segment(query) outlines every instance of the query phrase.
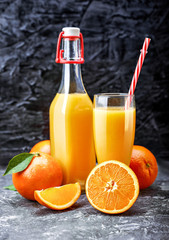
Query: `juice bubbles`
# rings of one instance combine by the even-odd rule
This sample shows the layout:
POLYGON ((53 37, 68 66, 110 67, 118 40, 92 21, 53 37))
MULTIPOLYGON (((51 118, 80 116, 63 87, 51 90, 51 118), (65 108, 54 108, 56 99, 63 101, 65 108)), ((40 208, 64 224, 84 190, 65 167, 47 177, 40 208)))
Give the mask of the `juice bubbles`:
POLYGON ((130 108, 126 110, 122 107, 109 107, 105 108, 103 107, 99 107, 94 109, 94 114, 93 112, 94 120, 94 133, 96 153, 98 162, 99 163, 110 160, 117 160, 126 164, 129 165, 130 162, 132 149, 134 141, 135 132, 136 112, 135 108, 130 108))
POLYGON ((51 105, 50 110, 50 127, 51 149, 51 154, 55 159, 59 161, 62 167, 64 177, 63 184, 79 182, 81 185, 82 189, 84 189, 86 179, 88 175, 92 169, 95 165, 95 156, 93 136, 93 127, 92 123, 93 115, 93 110, 92 103, 88 95, 84 93, 61 94, 57 93, 51 105))

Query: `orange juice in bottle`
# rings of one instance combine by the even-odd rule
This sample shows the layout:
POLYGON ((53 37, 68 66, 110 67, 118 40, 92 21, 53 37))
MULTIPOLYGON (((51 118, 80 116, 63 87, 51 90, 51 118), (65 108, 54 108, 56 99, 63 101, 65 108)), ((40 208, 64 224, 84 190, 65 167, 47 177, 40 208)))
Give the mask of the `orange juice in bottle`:
POLYGON ((93 135, 93 108, 92 103, 83 85, 81 74, 80 64, 84 62, 83 55, 83 38, 79 28, 64 28, 60 35, 58 41, 56 62, 63 64, 62 77, 61 84, 58 92, 52 102, 50 108, 50 129, 51 151, 51 155, 60 162, 63 170, 63 184, 78 182, 80 183, 83 190, 84 190, 86 178, 96 163, 94 146, 93 135), (60 50, 60 42, 63 37, 63 50, 60 50))

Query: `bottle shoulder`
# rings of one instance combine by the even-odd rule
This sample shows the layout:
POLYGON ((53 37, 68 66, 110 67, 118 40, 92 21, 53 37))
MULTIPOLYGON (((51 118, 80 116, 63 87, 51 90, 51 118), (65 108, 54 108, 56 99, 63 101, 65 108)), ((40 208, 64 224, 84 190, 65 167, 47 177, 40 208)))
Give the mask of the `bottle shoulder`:
POLYGON ((67 109, 86 109, 93 109, 93 105, 91 100, 87 93, 81 93, 67 94, 57 93, 52 102, 50 108, 50 112, 53 109, 57 109, 62 108, 62 110, 64 106, 65 111, 67 109))

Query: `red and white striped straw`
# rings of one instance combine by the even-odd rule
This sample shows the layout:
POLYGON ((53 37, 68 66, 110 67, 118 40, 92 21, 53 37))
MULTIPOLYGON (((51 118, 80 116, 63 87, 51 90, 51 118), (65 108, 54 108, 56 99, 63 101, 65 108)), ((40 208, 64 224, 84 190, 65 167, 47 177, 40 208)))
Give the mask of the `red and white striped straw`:
POLYGON ((137 63, 133 77, 131 83, 130 88, 128 94, 129 96, 126 101, 125 105, 125 109, 128 109, 129 108, 132 101, 132 96, 134 93, 136 86, 136 85, 138 81, 139 75, 144 61, 147 51, 151 39, 149 38, 145 38, 142 49, 141 48, 141 52, 137 63))

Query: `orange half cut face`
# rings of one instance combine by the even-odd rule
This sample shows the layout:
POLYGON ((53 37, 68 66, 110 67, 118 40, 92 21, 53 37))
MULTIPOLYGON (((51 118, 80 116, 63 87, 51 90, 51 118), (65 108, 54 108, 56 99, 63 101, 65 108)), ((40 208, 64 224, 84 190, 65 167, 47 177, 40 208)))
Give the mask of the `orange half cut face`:
POLYGON ((118 161, 112 160, 110 161, 104 162, 98 165, 92 170, 87 179, 86 184, 86 195, 89 201, 93 207, 102 212, 110 214, 116 214, 121 213, 126 211, 133 205, 137 198, 139 193, 139 185, 138 180, 135 174, 128 166, 118 161))

